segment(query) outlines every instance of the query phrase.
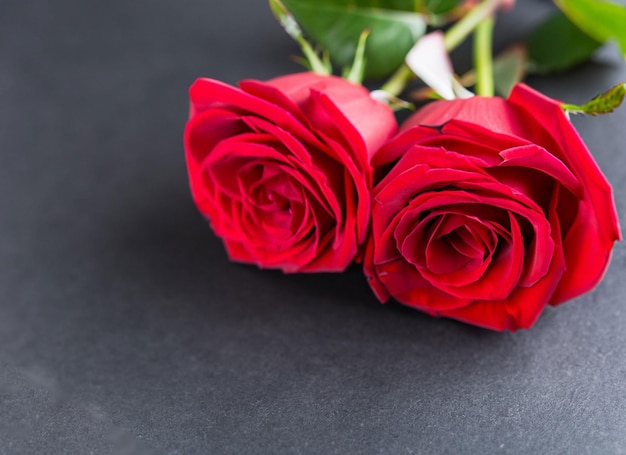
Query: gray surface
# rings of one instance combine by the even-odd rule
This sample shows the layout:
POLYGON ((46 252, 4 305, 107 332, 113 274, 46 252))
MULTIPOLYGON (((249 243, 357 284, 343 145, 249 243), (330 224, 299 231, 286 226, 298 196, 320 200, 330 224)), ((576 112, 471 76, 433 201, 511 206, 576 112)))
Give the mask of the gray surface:
MULTIPOLYGON (((396 305, 378 306, 357 268, 342 276, 288 276, 228 263, 222 248, 193 207, 188 193, 181 136, 187 110, 186 88, 196 76, 205 75, 231 82, 248 77, 267 78, 298 69, 286 56, 297 52, 268 14, 265 1, 242 2, 113 0, 107 2, 3 0, 0 6, 0 214, 0 453, 553 453, 624 453, 626 449, 626 249, 619 243, 605 281, 592 293, 546 313, 529 333, 496 334, 449 321, 433 319, 396 305)), ((626 213, 626 107, 603 119, 575 118, 575 122, 614 187, 623 226, 626 213)), ((532 85, 555 97, 579 102, 626 78, 624 63, 604 60, 562 76, 530 79, 532 85)), ((500 45, 510 36, 518 36, 547 9, 546 3, 522 1, 517 12, 506 17, 497 35, 500 45)), ((461 65, 468 58, 457 52, 461 65)))

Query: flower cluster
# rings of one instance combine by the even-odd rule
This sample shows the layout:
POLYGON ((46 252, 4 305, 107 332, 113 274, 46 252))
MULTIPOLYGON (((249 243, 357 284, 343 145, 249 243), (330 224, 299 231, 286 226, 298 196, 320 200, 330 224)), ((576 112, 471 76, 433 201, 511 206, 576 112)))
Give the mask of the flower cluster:
MULTIPOLYGON (((448 317, 493 330, 513 330, 532 327, 547 304, 556 305, 587 292, 600 281, 609 262, 613 245, 621 236, 610 185, 572 125, 563 104, 541 94, 521 83, 515 83, 508 97, 460 95, 457 79, 435 78, 441 86, 449 83, 454 96, 424 105, 398 127, 393 110, 398 73, 381 96, 374 96, 358 82, 310 70, 265 81, 247 80, 234 87, 212 79, 198 79, 190 88, 191 110, 185 133, 186 159, 193 198, 233 260, 287 272, 340 272, 359 260, 374 293, 382 303, 391 298, 432 315, 448 317)), ((430 61, 422 56, 423 63, 411 68, 418 74, 430 61)))

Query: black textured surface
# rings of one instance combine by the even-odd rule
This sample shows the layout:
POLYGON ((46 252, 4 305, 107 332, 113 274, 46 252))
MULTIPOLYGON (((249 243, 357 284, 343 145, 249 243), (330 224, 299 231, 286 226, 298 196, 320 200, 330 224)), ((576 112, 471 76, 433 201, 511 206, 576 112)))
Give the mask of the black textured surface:
MULTIPOLYGON (((500 335, 446 320, 433 319, 396 305, 380 306, 372 296, 357 267, 340 276, 285 276, 227 262, 219 240, 212 235, 190 201, 183 159, 182 132, 187 112, 186 88, 199 75, 211 76, 231 83, 243 78, 267 78, 299 69, 286 58, 297 50, 270 17, 265 1, 210 2, 206 1, 111 0, 106 2, 2 0, 0 14, 0 453, 405 453, 611 453, 626 452, 626 249, 618 243, 607 277, 594 292, 544 314, 532 331, 500 335)), ((575 118, 576 125, 613 185, 623 226, 626 212, 626 107, 603 119, 575 118)), ((577 103, 626 78, 626 65, 606 54, 599 63, 585 65, 565 75, 530 79, 530 84, 554 97, 577 103)), ((497 35, 500 47, 511 37, 518 37, 548 9, 548 3, 526 0, 504 19, 497 35)), ((458 52, 454 57, 464 66, 470 59, 458 52)))

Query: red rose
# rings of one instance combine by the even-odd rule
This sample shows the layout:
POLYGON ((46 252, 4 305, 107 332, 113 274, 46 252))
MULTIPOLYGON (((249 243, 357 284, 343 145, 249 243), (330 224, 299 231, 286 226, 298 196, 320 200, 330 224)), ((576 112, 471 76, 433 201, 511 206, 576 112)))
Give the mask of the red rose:
POLYGON ((374 155, 373 164, 389 171, 373 190, 373 230, 365 261, 365 271, 378 298, 384 302, 390 297, 435 316, 445 316, 494 330, 530 328, 548 303, 556 305, 590 290, 600 281, 608 264, 613 243, 621 237, 610 186, 558 103, 523 85, 517 85, 509 99, 474 97, 466 100, 440 101, 428 105, 409 119, 403 127, 401 133, 374 155))
POLYGON ((287 272, 332 272, 344 270, 351 262, 365 241, 370 217, 370 196, 372 172, 369 162, 372 154, 396 132, 396 121, 389 107, 372 99, 366 89, 340 78, 301 73, 262 82, 250 80, 241 82, 239 89, 211 79, 199 79, 190 87, 191 111, 185 134, 186 157, 192 193, 198 209, 209 219, 216 234, 222 238, 231 259, 268 268, 277 268, 287 272))

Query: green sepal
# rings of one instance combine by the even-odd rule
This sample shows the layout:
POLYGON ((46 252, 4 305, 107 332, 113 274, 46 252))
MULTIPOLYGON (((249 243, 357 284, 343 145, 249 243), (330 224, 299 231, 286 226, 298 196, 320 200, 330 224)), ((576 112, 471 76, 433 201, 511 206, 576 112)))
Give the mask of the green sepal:
POLYGON ((350 81, 357 84, 361 84, 363 81, 366 63, 365 50, 367 39, 371 33, 369 29, 367 29, 362 31, 356 48, 354 60, 351 66, 345 74, 345 78, 350 81))
POLYGON ((621 83, 598 95, 583 105, 576 105, 564 103, 560 106, 567 112, 572 113, 581 113, 595 116, 601 114, 606 114, 614 111, 618 107, 619 107, 626 95, 626 83, 621 83))

